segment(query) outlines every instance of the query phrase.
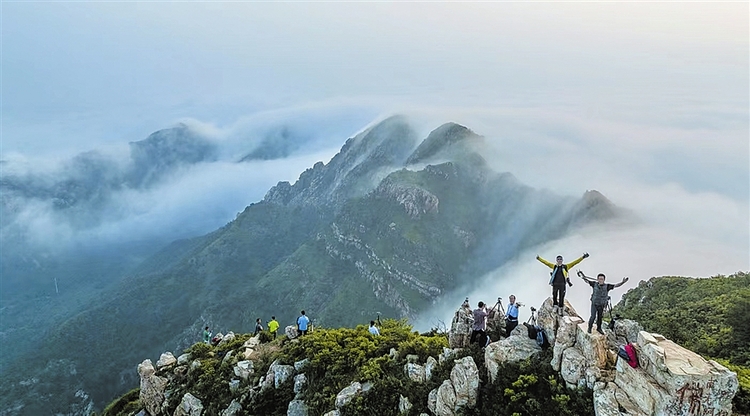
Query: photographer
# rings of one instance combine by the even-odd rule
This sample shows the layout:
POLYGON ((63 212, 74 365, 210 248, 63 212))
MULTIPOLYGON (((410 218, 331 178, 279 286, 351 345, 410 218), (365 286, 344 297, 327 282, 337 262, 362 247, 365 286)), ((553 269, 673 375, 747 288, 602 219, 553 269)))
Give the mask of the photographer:
POLYGON ((518 308, 524 305, 519 302, 516 302, 516 297, 510 294, 508 307, 505 316, 506 327, 505 329, 506 333, 506 337, 510 336, 510 335, 513 330, 518 324, 518 308))
POLYGON ((593 290, 591 298, 591 316, 588 322, 588 333, 591 333, 593 324, 596 319, 597 332, 604 334, 601 326, 603 311, 609 300, 608 292, 613 289, 621 286, 628 281, 628 277, 623 278, 622 282, 615 284, 605 284, 605 276, 603 273, 599 273, 596 279, 586 276, 580 269, 576 274, 591 286, 593 290))
POLYGON ((477 336, 479 336, 479 340, 483 347, 488 344, 488 339, 486 333, 487 323, 487 319, 489 312, 485 303, 480 301, 477 309, 473 310, 473 314, 474 322, 472 326, 472 331, 470 339, 470 343, 473 343, 477 341, 477 336))

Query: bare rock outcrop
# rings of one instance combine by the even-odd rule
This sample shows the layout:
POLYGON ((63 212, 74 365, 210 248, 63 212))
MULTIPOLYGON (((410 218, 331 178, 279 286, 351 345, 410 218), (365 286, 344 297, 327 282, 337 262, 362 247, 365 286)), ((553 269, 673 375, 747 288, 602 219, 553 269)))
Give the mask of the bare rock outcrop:
POLYGON ((451 372, 450 380, 453 386, 456 396, 456 410, 462 407, 472 408, 476 406, 479 389, 479 381, 480 381, 478 368, 471 355, 455 361, 455 364, 451 372))
MULTIPOLYGON (((554 311, 552 298, 550 297, 545 300, 537 312, 537 324, 543 328, 551 346, 555 344, 556 337, 556 333, 560 325, 561 317, 554 311)), ((566 300, 565 302, 564 313, 563 317, 568 317, 575 318, 579 316, 574 307, 566 300)))
POLYGON ((162 404, 165 399, 165 390, 169 379, 155 375, 155 369, 150 359, 146 359, 142 363, 138 365, 138 373, 140 377, 140 389, 139 398, 141 405, 145 407, 149 414, 156 415, 161 411, 162 404))
POLYGON ((462 408, 472 408, 476 406, 479 389, 479 375, 478 368, 472 357, 468 356, 454 361, 455 365, 451 372, 450 379, 444 380, 442 384, 437 388, 432 390, 428 396, 428 407, 432 413, 438 416, 453 416, 462 408))
POLYGON ((393 200, 402 206, 408 216, 414 220, 418 219, 425 214, 434 214, 438 212, 439 200, 437 196, 422 188, 398 183, 387 178, 374 190, 374 195, 378 198, 393 200))
POLYGON ((531 339, 523 333, 518 333, 514 331, 514 335, 496 342, 491 343, 486 347, 484 356, 487 369, 491 380, 494 381, 497 376, 500 364, 504 362, 515 362, 523 360, 541 352, 541 348, 537 345, 536 340, 531 339))
POLYGON ((157 368, 161 370, 164 367, 170 366, 176 364, 177 360, 171 352, 165 352, 163 353, 162 353, 159 359, 156 364, 157 368))
POLYGON ((287 416, 308 416, 308 408, 304 401, 297 399, 293 399, 295 400, 290 401, 288 405, 287 412, 287 416))
POLYGON ((236 416, 240 415, 242 411, 242 406, 235 398, 226 409, 221 412, 220 416, 236 416))
POLYGON ((285 327, 285 334, 289 339, 293 339, 298 337, 298 331, 296 327, 291 325, 285 327))
POLYGON ((180 403, 177 407, 173 415, 174 416, 201 416, 203 411, 204 407, 201 401, 190 393, 186 393, 183 397, 180 403))
POLYGON ((449 334, 449 348, 463 348, 468 347, 474 319, 470 305, 467 299, 455 313, 453 317, 449 334))
POLYGON ((253 361, 248 360, 244 360, 236 363, 233 369, 234 375, 243 379, 243 380, 247 380, 249 376, 254 373, 254 368, 253 361))
POLYGON ((450 380, 444 380, 442 384, 438 388, 431 391, 428 396, 428 408, 435 416, 454 416, 455 414, 456 397, 454 388, 450 380))
POLYGON ((408 378, 413 381, 418 383, 422 383, 426 381, 426 376, 425 367, 416 363, 409 362, 404 365, 404 371, 408 378))
POLYGON ((602 409, 632 403, 642 415, 654 415, 727 416, 732 414, 732 400, 739 387, 737 375, 714 361, 704 359, 699 355, 676 344, 659 335, 641 331, 638 336, 637 348, 639 361, 639 368, 632 368, 622 360, 618 360, 612 390, 623 394, 603 395, 600 399, 602 409))
POLYGON ((335 401, 335 405, 336 409, 340 409, 351 401, 355 396, 362 394, 363 389, 361 383, 354 381, 348 386, 341 390, 337 395, 335 401))

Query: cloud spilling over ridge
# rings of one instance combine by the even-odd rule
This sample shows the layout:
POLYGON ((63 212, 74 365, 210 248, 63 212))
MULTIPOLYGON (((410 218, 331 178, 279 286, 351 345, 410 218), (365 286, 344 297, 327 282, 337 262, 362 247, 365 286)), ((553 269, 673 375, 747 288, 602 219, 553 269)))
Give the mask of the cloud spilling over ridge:
MULTIPOLYGON (((662 275, 678 275, 704 277, 750 270, 750 207, 748 199, 750 160, 747 121, 737 120, 735 109, 728 109, 720 115, 730 121, 710 127, 676 123, 667 114, 662 121, 650 114, 600 117, 590 120, 571 114, 571 110, 545 107, 480 109, 453 112, 457 121, 466 123, 487 137, 484 156, 496 170, 512 172, 521 182, 558 193, 580 197, 588 188, 600 191, 615 204, 634 213, 641 222, 626 226, 610 224, 602 228, 586 228, 562 240, 550 242, 534 252, 520 253, 514 261, 486 275, 469 277, 472 281, 466 288, 446 296, 431 310, 424 313, 416 325, 422 330, 442 322, 449 324, 452 316, 467 294, 474 305, 480 300, 493 304, 499 295, 505 303, 509 294, 514 293, 528 305, 537 306, 552 293, 547 283, 549 270, 535 260, 536 253, 550 260, 560 253, 569 261, 588 251, 592 256, 579 265, 590 276, 602 271, 613 283, 628 275, 630 282, 612 293, 614 302, 639 281, 662 275)), ((568 297, 582 316, 588 317, 590 288, 574 278, 574 286, 568 290, 568 297)), ((675 112, 695 115, 697 120, 706 115, 686 104, 675 112)), ((528 307, 521 317, 527 319, 528 307)))
MULTIPOLYGON (((618 206, 632 211, 642 222, 639 228, 582 230, 579 241, 552 242, 538 253, 548 258, 560 253, 571 259, 585 250, 593 254, 587 263, 614 277, 628 273, 633 281, 661 274, 711 275, 749 269, 748 164, 747 122, 737 121, 733 107, 717 115, 732 121, 712 127, 678 124, 667 114, 662 122, 647 113, 619 116, 615 112, 595 118, 581 117, 569 108, 541 107, 451 108, 415 108, 406 112, 420 139, 442 123, 456 121, 485 137, 483 155, 496 171, 513 173, 523 184, 578 198, 588 189, 597 189, 618 206)), ((336 107, 319 106, 250 116, 224 128, 195 120, 182 120, 190 131, 217 148, 214 159, 177 166, 151 187, 112 187, 94 192, 91 200, 100 204, 90 211, 83 204, 55 210, 55 201, 39 197, 11 200, 4 194, 3 208, 14 215, 31 241, 111 242, 124 238, 136 239, 160 236, 168 239, 208 232, 228 222, 248 204, 260 200, 270 187, 281 181, 295 182, 300 173, 318 161, 328 162, 347 138, 362 130, 373 117, 364 120, 359 108, 350 115, 336 107), (247 159, 254 151, 265 148, 267 152, 247 159)), ((47 189, 94 168, 96 178, 117 176, 129 166, 128 147, 120 145, 60 163, 29 163, 22 170, 19 158, 8 158, 5 172, 35 176, 38 188, 47 189)), ((472 277, 491 286, 497 284, 502 296, 513 290, 514 281, 545 274, 529 252, 491 275, 472 277)), ((543 299, 547 291, 544 280, 534 293, 523 293, 523 297, 543 299)), ((700 109, 687 105, 677 113, 700 115, 700 109)), ((445 302, 460 302, 467 293, 447 295, 445 302)))
MULTIPOLYGON (((415 324, 418 329, 426 330, 444 323, 449 327, 453 315, 467 295, 474 309, 479 301, 492 304, 501 296, 505 307, 511 293, 527 306, 521 309, 520 319, 525 322, 530 316, 530 305, 538 308, 544 300, 551 296, 552 290, 548 283, 550 269, 534 259, 537 254, 551 261, 559 254, 568 262, 580 257, 583 252, 590 252, 590 257, 574 267, 573 271, 583 270, 588 277, 604 272, 608 283, 619 283, 626 275, 630 279, 625 285, 610 292, 613 304, 617 303, 630 288, 637 286, 639 282, 657 276, 677 276, 706 277, 748 270, 747 251, 741 247, 705 239, 698 235, 682 234, 668 228, 649 225, 641 225, 627 228, 589 228, 567 238, 544 245, 535 250, 519 253, 516 259, 483 276, 477 276, 469 288, 447 295, 429 310, 424 312, 415 324)), ((566 298, 584 319, 589 318, 591 288, 574 274, 570 274, 573 285, 567 289, 566 298)))
POLYGON ((28 156, 15 153, 4 155, 2 189, 3 224, 2 236, 5 241, 25 241, 46 247, 71 245, 97 245, 126 240, 133 241, 157 238, 164 241, 209 232, 225 224, 246 206, 261 199, 269 189, 279 181, 295 181, 300 173, 319 161, 328 162, 344 142, 373 118, 360 107, 354 106, 349 110, 335 104, 264 112, 246 117, 225 127, 188 119, 129 144, 119 143, 79 154, 69 159, 28 156))

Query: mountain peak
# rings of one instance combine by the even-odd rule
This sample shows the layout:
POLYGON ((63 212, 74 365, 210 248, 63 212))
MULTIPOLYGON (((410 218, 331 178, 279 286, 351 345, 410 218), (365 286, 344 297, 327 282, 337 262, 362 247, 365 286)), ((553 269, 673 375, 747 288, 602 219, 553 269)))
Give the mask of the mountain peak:
POLYGON ((180 123, 174 127, 157 131, 149 135, 146 139, 129 143, 133 167, 131 182, 137 186, 150 184, 154 182, 165 173, 180 165, 188 165, 206 161, 211 161, 217 158, 218 149, 215 144, 203 136, 198 134, 186 124, 180 123))
POLYGON ((442 125, 431 132, 428 136, 418 147, 407 160, 407 164, 417 163, 440 157, 454 157, 463 153, 474 153, 467 147, 483 138, 468 128, 456 123, 450 122, 442 125))
POLYGON ((575 216, 580 221, 585 222, 592 221, 604 221, 615 218, 622 218, 627 217, 625 210, 617 206, 597 190, 587 190, 582 197, 576 204, 574 208, 575 216))

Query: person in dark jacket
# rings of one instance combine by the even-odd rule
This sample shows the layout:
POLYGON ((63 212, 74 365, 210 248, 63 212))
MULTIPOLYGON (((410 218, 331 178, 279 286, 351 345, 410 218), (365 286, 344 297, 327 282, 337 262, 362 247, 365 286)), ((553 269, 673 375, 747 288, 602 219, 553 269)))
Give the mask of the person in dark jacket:
POLYGON ((622 281, 616 284, 605 284, 605 276, 603 273, 599 273, 596 279, 586 276, 581 270, 576 273, 580 277, 592 287, 593 291, 591 298, 591 316, 588 322, 588 333, 591 333, 593 324, 596 319, 597 332, 604 334, 601 326, 603 311, 609 300, 608 292, 613 289, 621 286, 628 281, 628 277, 624 277, 622 281))
POLYGON ((473 315, 474 321, 472 325, 472 332, 470 338, 470 344, 479 341, 482 346, 483 347, 487 345, 489 339, 486 334, 487 324, 487 318, 489 314, 488 308, 484 302, 480 301, 478 304, 478 308, 473 311, 473 315))
POLYGON ((265 329, 263 328, 261 318, 257 318, 255 328, 254 335, 257 335, 265 329))
POLYGON ((588 253, 584 253, 583 256, 567 264, 563 264, 563 258, 560 254, 556 258, 556 263, 552 263, 544 259, 537 255, 536 259, 551 269, 549 284, 553 287, 552 297, 553 299, 553 311, 556 312, 561 316, 563 315, 564 307, 564 299, 566 291, 566 282, 568 286, 573 286, 568 276, 568 270, 579 263, 590 255, 588 253))

